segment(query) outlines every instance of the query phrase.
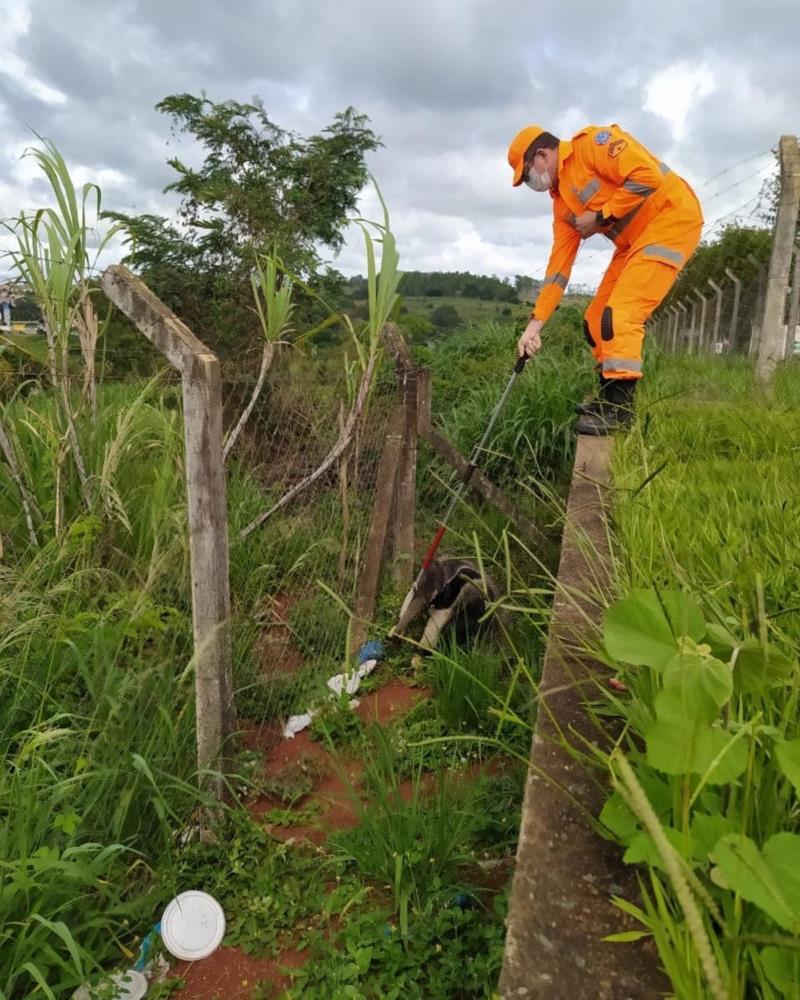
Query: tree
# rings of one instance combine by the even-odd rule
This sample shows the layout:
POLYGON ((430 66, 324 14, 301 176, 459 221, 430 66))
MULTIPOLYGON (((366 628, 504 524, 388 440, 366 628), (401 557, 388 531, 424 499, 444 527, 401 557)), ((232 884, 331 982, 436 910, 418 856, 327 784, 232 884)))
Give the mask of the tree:
POLYGON ((218 103, 186 93, 168 96, 155 107, 172 118, 173 133, 193 136, 205 150, 202 164, 194 169, 175 156, 167 162, 179 176, 165 189, 180 195, 177 224, 157 215, 113 215, 127 230, 130 248, 127 259, 153 290, 205 340, 217 348, 238 345, 243 332, 254 335, 259 327, 252 309, 250 277, 255 255, 275 251, 287 269, 315 285, 324 284, 328 290, 340 291, 344 280, 321 262, 320 249, 325 246, 336 253, 343 244, 343 230, 356 208, 358 195, 368 177, 364 156, 381 144, 368 125, 368 118, 349 107, 319 134, 303 138, 272 123, 260 99, 244 104, 232 100, 218 103))
POLYGON ((455 306, 448 304, 436 307, 432 312, 430 318, 431 323, 443 330, 450 330, 461 324, 461 318, 455 306))

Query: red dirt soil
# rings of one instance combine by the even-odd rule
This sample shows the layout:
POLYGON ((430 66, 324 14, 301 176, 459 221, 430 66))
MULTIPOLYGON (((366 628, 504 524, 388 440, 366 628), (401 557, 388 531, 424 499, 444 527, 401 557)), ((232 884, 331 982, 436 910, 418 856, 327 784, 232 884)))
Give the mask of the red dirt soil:
MULTIPOLYGON (((279 726, 242 723, 241 742, 248 749, 261 750, 264 755, 263 776, 272 779, 304 759, 316 762, 322 775, 314 791, 300 803, 300 807, 315 800, 325 808, 315 824, 307 826, 269 827, 271 833, 283 841, 304 840, 316 845, 323 844, 330 832, 352 828, 358 824, 358 811, 353 795, 364 770, 363 762, 357 759, 337 761, 321 742, 312 740, 307 729, 290 739, 282 739, 279 726)), ((186 989, 175 994, 177 1000, 247 1000, 260 980, 274 984, 276 994, 290 985, 290 979, 279 971, 281 967, 300 967, 307 958, 307 953, 288 948, 275 959, 258 959, 247 955, 238 948, 222 947, 206 959, 194 963, 177 962, 170 972, 170 978, 185 978, 186 989)), ((387 725, 432 693, 429 689, 411 687, 396 678, 377 690, 361 696, 356 711, 365 722, 387 725)), ((279 800, 261 795, 250 804, 251 815, 260 819, 272 808, 286 808, 279 800)), ((400 793, 410 794, 411 782, 404 782, 400 793)))
POLYGON ((177 962, 170 972, 169 978, 185 979, 186 987, 174 995, 181 1000, 213 1000, 218 997, 222 1000, 247 1000, 258 983, 266 980, 277 990, 286 989, 290 984, 289 978, 280 972, 281 966, 299 968, 307 959, 307 952, 290 949, 283 950, 277 959, 260 959, 249 956, 236 947, 221 947, 214 954, 203 960, 194 962, 177 962))

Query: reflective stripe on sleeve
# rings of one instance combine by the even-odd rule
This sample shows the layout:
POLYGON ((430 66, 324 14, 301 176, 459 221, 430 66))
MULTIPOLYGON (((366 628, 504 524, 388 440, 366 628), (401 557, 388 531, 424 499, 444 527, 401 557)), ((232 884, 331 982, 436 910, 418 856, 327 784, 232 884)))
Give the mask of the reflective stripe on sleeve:
POLYGON ((601 365, 602 371, 616 370, 638 372, 642 372, 642 364, 641 360, 631 359, 608 358, 603 360, 601 365))
POLYGON ((566 289, 568 282, 568 278, 560 272, 546 277, 542 283, 542 288, 548 285, 553 284, 560 286, 562 289, 566 289))
POLYGON ((642 184, 633 180, 626 180, 621 187, 628 191, 646 198, 653 193, 656 189, 647 185, 642 184))
POLYGON ((579 192, 573 188, 578 199, 582 205, 586 205, 593 195, 597 193, 601 187, 601 183, 599 179, 594 176, 579 192))
POLYGON ((643 257, 656 257, 676 264, 680 266, 684 263, 684 255, 680 252, 671 248, 655 244, 651 244, 644 248, 643 257))
POLYGON ((659 164, 659 169, 662 175, 668 175, 671 171, 670 169, 665 163, 661 162, 659 164))

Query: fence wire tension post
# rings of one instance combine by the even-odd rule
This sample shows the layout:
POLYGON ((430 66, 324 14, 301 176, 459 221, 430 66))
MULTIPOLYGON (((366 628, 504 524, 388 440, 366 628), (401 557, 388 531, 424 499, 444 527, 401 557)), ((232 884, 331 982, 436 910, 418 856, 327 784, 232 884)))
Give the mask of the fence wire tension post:
MULTIPOLYGON (((226 484, 222 453, 222 404, 219 359, 150 291, 144 283, 121 264, 107 267, 101 278, 101 286, 110 299, 181 374, 182 381, 195 670, 197 751, 198 771, 201 789, 219 802, 224 798, 224 747, 234 728, 231 663, 229 574, 226 484)), ((210 817, 206 816, 203 822, 205 828, 210 817)))

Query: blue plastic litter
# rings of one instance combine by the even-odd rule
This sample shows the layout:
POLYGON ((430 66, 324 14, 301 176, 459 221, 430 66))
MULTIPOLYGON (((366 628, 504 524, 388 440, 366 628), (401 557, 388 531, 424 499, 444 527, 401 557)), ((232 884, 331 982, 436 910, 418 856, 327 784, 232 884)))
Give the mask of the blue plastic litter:
POLYGON ((363 644, 359 650, 357 656, 359 665, 370 660, 382 660, 384 653, 383 644, 377 640, 372 640, 363 644))
POLYGON ((138 958, 133 967, 135 971, 144 972, 150 964, 152 951, 154 940, 160 933, 161 926, 160 922, 155 924, 142 941, 138 958))

